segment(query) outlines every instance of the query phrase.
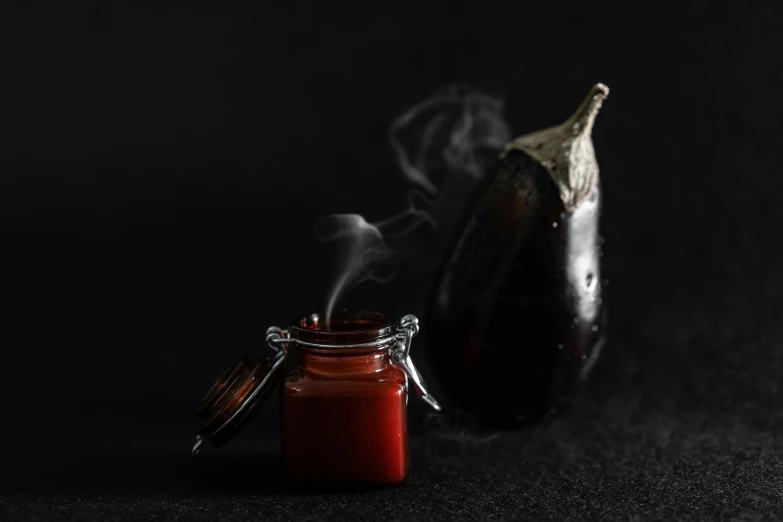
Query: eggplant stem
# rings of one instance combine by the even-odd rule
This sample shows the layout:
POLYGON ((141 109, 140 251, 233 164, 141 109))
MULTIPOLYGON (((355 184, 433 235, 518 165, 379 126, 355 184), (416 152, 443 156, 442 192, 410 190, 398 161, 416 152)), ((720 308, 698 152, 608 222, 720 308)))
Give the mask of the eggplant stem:
POLYGON ((587 197, 598 184, 598 168, 591 138, 592 129, 598 112, 609 93, 608 87, 601 83, 596 83, 571 117, 562 124, 519 137, 508 143, 501 155, 501 160, 512 150, 522 151, 535 160, 546 169, 558 187, 561 199, 566 209, 570 211, 576 207, 587 197))
POLYGON ((603 102, 607 97, 609 93, 609 88, 602 83, 598 83, 593 86, 588 94, 574 113, 568 120, 571 124, 575 136, 582 134, 590 135, 597 115, 603 102))

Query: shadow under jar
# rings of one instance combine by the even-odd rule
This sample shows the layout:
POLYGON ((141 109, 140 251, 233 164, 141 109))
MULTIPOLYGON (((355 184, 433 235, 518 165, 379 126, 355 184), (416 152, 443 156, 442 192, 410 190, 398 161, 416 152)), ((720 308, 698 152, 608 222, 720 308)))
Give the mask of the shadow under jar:
POLYGON ((393 485, 402 483, 408 475, 408 440, 407 409, 408 383, 414 386, 420 398, 439 411, 440 406, 426 391, 409 355, 412 338, 418 333, 418 319, 407 315, 397 322, 387 315, 366 311, 343 311, 333 315, 328 325, 316 314, 297 319, 286 331, 275 327, 267 330, 267 342, 275 353, 263 361, 245 360, 216 384, 207 396, 200 414, 208 420, 199 434, 194 452, 206 438, 215 446, 223 445, 250 416, 251 411, 263 401, 283 360, 290 356, 296 357, 296 369, 283 380, 281 394, 281 442, 285 475, 294 483, 310 486, 393 485))

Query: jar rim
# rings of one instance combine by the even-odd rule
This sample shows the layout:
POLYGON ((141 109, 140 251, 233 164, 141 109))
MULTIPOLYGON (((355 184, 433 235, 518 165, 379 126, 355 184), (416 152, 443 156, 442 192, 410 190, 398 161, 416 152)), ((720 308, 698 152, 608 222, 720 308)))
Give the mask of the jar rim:
MULTIPOLYGON (((369 348, 380 349, 388 347, 388 343, 383 343, 373 347, 363 346, 351 347, 351 345, 358 345, 375 342, 388 337, 391 343, 394 339, 394 333, 395 321, 393 317, 384 313, 365 310, 355 310, 346 309, 334 312, 328 324, 321 314, 315 313, 298 317, 293 321, 290 329, 292 338, 309 343, 321 345, 317 349, 328 349, 332 346, 336 349, 360 349, 364 351, 369 348)), ((307 350, 314 350, 310 347, 301 346, 307 350)))

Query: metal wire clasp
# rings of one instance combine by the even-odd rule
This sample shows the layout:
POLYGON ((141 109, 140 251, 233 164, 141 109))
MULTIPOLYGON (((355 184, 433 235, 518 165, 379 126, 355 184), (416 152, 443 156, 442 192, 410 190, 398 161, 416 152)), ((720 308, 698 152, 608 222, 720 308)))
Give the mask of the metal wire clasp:
POLYGON ((273 354, 270 358, 270 360, 276 360, 287 355, 288 342, 290 343, 291 339, 288 331, 275 326, 267 328, 265 340, 268 346, 273 350, 273 354))
POLYGON ((423 380, 410 357, 410 350, 413 337, 417 335, 419 331, 418 320, 414 315, 405 315, 398 323, 396 327, 397 335, 397 340, 394 347, 391 350, 391 358, 394 363, 400 366, 413 384, 419 398, 429 405, 437 411, 441 411, 441 406, 427 391, 423 380))
POLYGON ((296 344, 306 347, 327 349, 332 348, 354 348, 380 346, 393 343, 390 349, 390 357, 393 364, 399 365, 413 385, 419 398, 438 411, 442 410, 440 404, 427 392, 425 384, 417 370, 410 356, 412 340, 419 332, 418 319, 413 315, 406 315, 400 319, 396 325, 392 334, 370 342, 338 345, 314 343, 292 338, 289 331, 274 326, 267 329, 266 334, 266 343, 273 351, 269 361, 275 361, 286 356, 289 344, 296 344))

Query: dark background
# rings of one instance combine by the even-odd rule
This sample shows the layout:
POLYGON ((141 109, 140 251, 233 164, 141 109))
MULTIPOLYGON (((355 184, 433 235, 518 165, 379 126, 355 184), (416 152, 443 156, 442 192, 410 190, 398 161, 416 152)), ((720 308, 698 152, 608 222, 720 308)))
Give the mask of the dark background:
MULTIPOLYGON (((780 56, 783 9, 775 2, 721 4, 691 1, 668 5, 561 3, 335 6, 291 2, 283 8, 150 7, 95 3, 14 9, 4 17, 4 119, 13 125, 2 146, 3 357, 0 372, 2 420, 0 512, 4 517, 227 518, 286 516, 441 518, 713 518, 781 515, 783 481, 783 393, 783 275, 781 268, 783 73, 780 56), (442 85, 456 81, 503 93, 515 135, 562 122, 597 80, 612 88, 593 133, 605 192, 603 215, 610 339, 583 398, 571 414, 539 428, 498 434, 492 439, 413 437, 411 478, 403 488, 381 492, 301 495, 279 482, 275 400, 247 428, 244 439, 195 466, 187 454, 197 422, 192 413, 207 385, 236 358, 259 349, 264 328, 321 308, 332 271, 332 250, 314 240, 312 222, 326 213, 357 212, 378 220, 401 209, 409 185, 396 168, 385 137, 390 120, 442 85)), ((410 296, 394 285, 367 290, 374 307, 406 308, 410 296)))

